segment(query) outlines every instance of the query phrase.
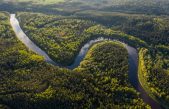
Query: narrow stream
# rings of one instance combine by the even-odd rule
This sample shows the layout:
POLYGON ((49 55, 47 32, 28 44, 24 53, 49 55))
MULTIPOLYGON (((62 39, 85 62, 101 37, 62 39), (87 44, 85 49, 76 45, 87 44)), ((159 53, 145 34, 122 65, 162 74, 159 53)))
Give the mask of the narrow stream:
MULTIPOLYGON (((140 96, 144 101, 145 103, 149 104, 152 108, 153 109, 162 109, 162 107, 155 101, 147 95, 147 94, 140 84, 139 80, 138 79, 138 53, 136 49, 124 43, 119 41, 121 43, 125 46, 128 52, 129 56, 129 79, 131 83, 138 92, 140 92, 140 96)), ((56 63, 47 55, 47 54, 28 38, 21 28, 18 21, 15 16, 15 14, 11 14, 10 18, 10 22, 13 29, 18 39, 24 43, 29 49, 38 54, 42 56, 44 56, 46 62, 50 63, 54 65, 60 65, 56 63)), ((68 67, 66 68, 73 69, 79 66, 81 61, 83 60, 90 47, 91 46, 97 42, 107 40, 115 41, 116 40, 112 39, 100 37, 101 38, 94 39, 96 40, 91 40, 82 47, 78 55, 75 59, 74 63, 70 66, 66 66, 68 67)))

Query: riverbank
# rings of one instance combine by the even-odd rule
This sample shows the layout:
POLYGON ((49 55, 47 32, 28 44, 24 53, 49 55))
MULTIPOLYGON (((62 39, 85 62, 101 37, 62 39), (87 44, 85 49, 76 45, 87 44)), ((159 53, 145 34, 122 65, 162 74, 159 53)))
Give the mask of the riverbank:
POLYGON ((168 109, 169 107, 161 100, 163 99, 161 99, 157 96, 151 92, 151 86, 150 88, 147 84, 146 78, 147 72, 147 70, 144 63, 144 56, 143 51, 147 49, 142 49, 144 48, 140 49, 139 54, 139 58, 138 73, 138 78, 140 82, 140 83, 143 88, 151 98, 159 104, 162 104, 162 109, 168 109))
MULTIPOLYGON (((121 43, 125 44, 125 46, 128 52, 129 56, 129 75, 131 84, 136 88, 136 90, 140 92, 141 96, 141 98, 148 104, 152 106, 150 107, 158 107, 158 109, 160 109, 160 107, 156 102, 151 99, 140 85, 139 82, 137 75, 138 59, 138 54, 136 49, 122 42, 121 43)), ((11 19, 11 24, 19 40, 21 40, 27 47, 40 55, 44 56, 48 63, 49 59, 51 63, 55 61, 51 60, 47 54, 29 39, 26 35, 22 30, 19 25, 19 23, 14 14, 13 16, 12 14, 11 19), (27 43, 30 42, 31 41, 31 43, 27 43)), ((116 40, 111 37, 109 38, 101 38, 101 36, 99 40, 99 38, 92 40, 91 40, 82 47, 79 54, 75 59, 75 65, 71 64, 74 66, 70 69, 73 69, 73 67, 77 67, 83 59, 85 56, 91 45, 92 45, 97 42, 107 40, 112 40, 112 41, 116 40)), ((56 65, 55 63, 54 65, 56 65)))

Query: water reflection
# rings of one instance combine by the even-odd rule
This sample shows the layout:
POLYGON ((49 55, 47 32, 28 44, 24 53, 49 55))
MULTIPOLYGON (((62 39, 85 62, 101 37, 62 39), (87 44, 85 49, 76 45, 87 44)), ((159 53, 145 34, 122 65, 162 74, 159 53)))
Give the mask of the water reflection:
POLYGON ((15 33, 17 37, 21 42, 22 40, 22 44, 23 42, 29 49, 30 50, 38 54, 39 55, 43 56, 45 58, 45 62, 46 61, 50 63, 57 64, 51 59, 50 58, 43 50, 42 50, 34 43, 30 40, 22 30, 17 19, 16 20, 15 14, 11 14, 10 18, 10 22, 15 33))
MULTIPOLYGON (((123 42, 121 42, 117 40, 109 38, 105 38, 101 37, 94 40, 91 40, 84 45, 81 49, 73 64, 69 66, 66 68, 73 69, 79 66, 81 61, 83 60, 90 47, 91 46, 95 43, 102 41, 110 40, 113 41, 118 41, 118 42, 123 44, 127 50, 129 55, 129 79, 131 83, 136 90, 140 92, 140 97, 154 109, 161 109, 160 105, 154 101, 154 100, 150 98, 140 84, 138 80, 138 73, 137 75, 138 67, 138 53, 136 49, 128 45, 123 42)), ((38 54, 44 57, 46 62, 51 63, 51 64, 61 66, 53 61, 47 54, 34 43, 30 40, 22 30, 17 19, 16 20, 15 14, 11 14, 10 19, 11 24, 14 31, 19 40, 23 42, 29 49, 38 54)))

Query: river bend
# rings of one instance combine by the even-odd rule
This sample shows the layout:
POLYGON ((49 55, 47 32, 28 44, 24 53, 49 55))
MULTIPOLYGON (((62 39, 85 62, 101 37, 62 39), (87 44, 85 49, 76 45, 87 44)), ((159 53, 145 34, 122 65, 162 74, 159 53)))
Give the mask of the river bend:
MULTIPOLYGON (((148 95, 142 87, 138 79, 138 51, 134 48, 130 46, 123 42, 118 41, 124 45, 128 52, 129 60, 129 79, 131 83, 138 92, 140 92, 140 96, 144 101, 145 103, 149 104, 152 108, 153 109, 162 109, 162 107, 155 101, 150 97, 148 95)), ((59 65, 50 58, 47 53, 40 48, 32 41, 27 36, 20 27, 19 22, 16 17, 15 14, 11 14, 10 17, 10 22, 13 29, 18 39, 28 48, 32 51, 44 57, 46 62, 50 63, 54 65, 59 65)), ((116 41, 113 39, 100 37, 93 40, 91 40, 84 45, 81 49, 79 53, 75 59, 74 63, 71 65, 66 67, 66 68, 73 69, 79 66, 81 61, 83 60, 89 49, 92 45, 100 41, 110 40, 112 41, 116 41)))

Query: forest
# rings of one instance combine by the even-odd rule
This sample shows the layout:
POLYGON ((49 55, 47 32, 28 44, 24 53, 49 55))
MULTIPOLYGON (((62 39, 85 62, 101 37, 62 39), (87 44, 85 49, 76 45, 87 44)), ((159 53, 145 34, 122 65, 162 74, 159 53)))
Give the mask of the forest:
POLYGON ((128 42, 130 44, 136 47, 143 46, 147 46, 147 44, 143 41, 139 39, 129 35, 122 33, 124 32, 115 31, 102 25, 96 23, 92 21, 74 18, 63 16, 47 16, 42 14, 28 13, 30 14, 24 13, 18 13, 17 16, 19 20, 20 18, 21 25, 25 31, 25 32, 30 38, 31 39, 50 55, 55 61, 63 65, 68 65, 72 63, 75 57, 82 46, 85 43, 91 39, 101 36, 104 37, 108 37, 118 39, 122 41, 128 42))
POLYGON ((127 71, 128 67, 127 58, 127 52, 121 44, 113 42, 103 42, 93 46, 88 53, 85 59, 79 67, 73 71, 48 64, 44 61, 43 57, 37 55, 28 50, 21 42, 16 39, 14 32, 13 32, 9 23, 9 17, 6 13, 1 13, 0 16, 1 20, 0 24, 1 28, 1 33, 0 50, 2 51, 0 54, 0 72, 1 76, 0 85, 0 107, 6 109, 6 108, 17 109, 52 109, 56 107, 60 109, 65 108, 102 108, 106 106, 108 108, 113 108, 130 107, 130 108, 134 107, 151 108, 143 102, 139 97, 139 93, 131 86, 128 80, 127 71), (82 65, 88 60, 87 66, 93 65, 95 62, 95 68, 91 67, 91 69, 82 65), (108 56, 111 63, 109 68, 106 67, 107 63, 105 59, 108 56), (104 65, 98 64, 101 60, 104 65), (101 58, 99 57, 99 54, 104 56, 101 58), (104 51, 100 51, 99 49, 104 49, 104 51), (121 62, 117 65, 115 63, 117 62, 121 62), (120 58, 115 58, 114 55, 118 57, 120 58), (98 55, 92 55, 93 53, 98 55), (115 69, 118 67, 120 69, 115 69), (104 74, 104 76, 101 75, 104 74))
POLYGON ((153 101, 161 107, 160 109, 169 109, 169 11, 169 0, 91 0, 36 0, 0 0, 0 86, 0 109, 85 109, 154 109, 151 104, 142 98, 141 93, 131 83, 129 79, 129 52, 121 42, 135 48, 138 55, 138 67, 137 78, 143 89, 153 101), (37 45, 41 49, 46 52, 49 57, 61 66, 53 65, 45 61, 45 57, 38 55, 25 46, 16 36, 10 23, 10 14, 15 13, 22 29, 29 39, 37 45), (83 46, 89 41, 101 37, 118 40, 119 41, 102 41, 93 44, 78 67, 73 69, 69 69, 65 66, 69 66, 76 61, 75 60, 83 46))
POLYGON ((154 94, 154 99, 159 99, 158 101, 163 103, 168 106, 168 99, 166 95, 168 95, 168 82, 167 78, 168 78, 169 59, 168 55, 169 53, 169 49, 168 40, 169 42, 168 33, 168 21, 169 21, 168 17, 155 16, 143 15, 138 15, 138 14, 130 16, 129 14, 117 13, 104 13, 99 11, 93 15, 94 12, 90 13, 80 13, 75 16, 70 17, 64 16, 57 16, 31 13, 27 14, 28 13, 18 13, 17 16, 21 23, 22 27, 31 39, 33 40, 49 54, 52 58, 58 62, 63 65, 68 65, 72 63, 82 45, 89 40, 100 36, 105 37, 114 38, 127 43, 132 46, 136 48, 140 51, 141 48, 147 48, 149 52, 147 54, 150 59, 152 64, 146 66, 150 67, 149 76, 143 77, 150 81, 145 82, 156 91, 158 91, 159 95, 150 90, 149 92, 154 94), (161 72, 160 75, 154 74, 152 73, 156 72, 152 69, 159 69, 156 71, 161 72), (50 52, 51 51, 59 51, 58 53, 50 52), (164 81, 166 82, 154 82, 155 81, 164 81), (164 87, 159 87, 164 83, 164 87), (165 95, 161 96, 165 91, 165 95), (30 19, 36 19, 35 21, 30 19), (163 90, 157 90, 161 88, 163 90), (97 14, 101 14, 98 16, 97 14), (44 25, 44 21, 46 22, 44 25), (59 55, 57 54, 62 53, 59 55))
POLYGON ((169 1, 167 0, 91 0, 93 1, 89 0, 35 0, 37 1, 31 0, 0 0, 0 9, 1 11, 16 12, 24 12, 22 11, 31 12, 38 12, 50 14, 69 15, 67 16, 72 15, 80 11, 98 10, 106 12, 122 12, 131 14, 135 13, 139 14, 156 15, 169 15, 169 11, 168 13, 169 7, 169 1))

